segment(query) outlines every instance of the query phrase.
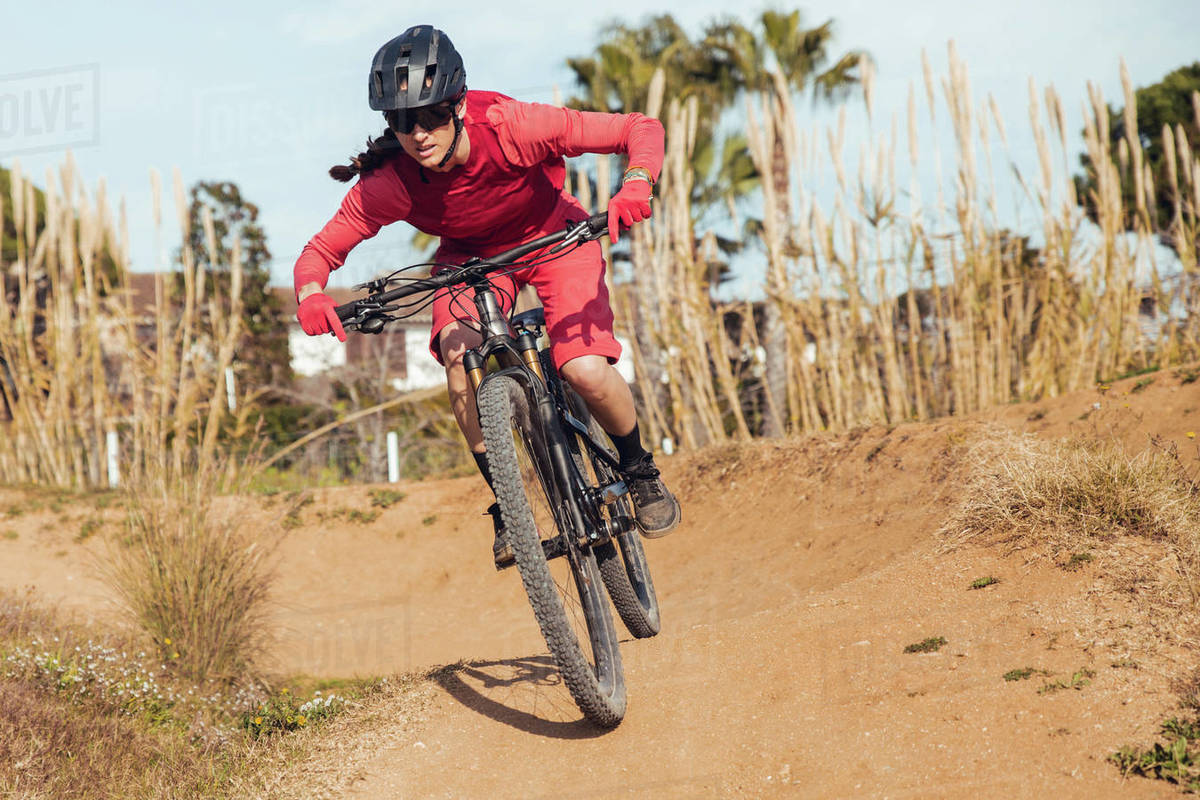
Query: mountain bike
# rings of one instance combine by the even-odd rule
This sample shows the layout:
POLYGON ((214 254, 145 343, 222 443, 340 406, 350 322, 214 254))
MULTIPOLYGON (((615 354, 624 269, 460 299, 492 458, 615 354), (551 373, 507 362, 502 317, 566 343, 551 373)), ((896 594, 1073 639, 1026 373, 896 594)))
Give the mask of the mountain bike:
POLYGON ((661 627, 658 604, 628 492, 611 445, 581 399, 555 371, 548 346, 538 346, 545 323, 540 307, 508 318, 488 277, 526 268, 607 234, 607 215, 602 213, 487 259, 471 259, 460 265, 443 265, 429 277, 405 278, 404 271, 429 265, 415 265, 361 285, 369 293, 336 309, 345 329, 379 334, 388 322, 420 311, 442 287, 471 296, 479 319, 463 318, 482 334, 482 343, 465 354, 464 365, 473 389, 504 530, 522 582, 545 641, 571 695, 587 719, 602 727, 616 727, 624 716, 627 700, 616 629, 602 586, 629 632, 638 639, 656 635, 661 627))

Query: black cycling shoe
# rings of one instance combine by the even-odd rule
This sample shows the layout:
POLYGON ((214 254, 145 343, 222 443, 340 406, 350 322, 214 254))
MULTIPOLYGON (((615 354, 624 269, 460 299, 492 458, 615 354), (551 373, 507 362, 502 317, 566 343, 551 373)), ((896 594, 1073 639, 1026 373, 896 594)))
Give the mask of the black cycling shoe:
POLYGON ((681 511, 679 503, 672 493, 667 489, 660 478, 660 472, 654 463, 652 455, 648 453, 633 466, 622 470, 627 481, 635 510, 635 521, 645 537, 656 538, 664 536, 670 532, 678 525, 681 518, 681 511))
POLYGON ((493 547, 494 563, 497 570, 501 570, 513 566, 516 561, 511 547, 507 542, 498 504, 493 502, 484 513, 492 515, 495 538, 493 547))

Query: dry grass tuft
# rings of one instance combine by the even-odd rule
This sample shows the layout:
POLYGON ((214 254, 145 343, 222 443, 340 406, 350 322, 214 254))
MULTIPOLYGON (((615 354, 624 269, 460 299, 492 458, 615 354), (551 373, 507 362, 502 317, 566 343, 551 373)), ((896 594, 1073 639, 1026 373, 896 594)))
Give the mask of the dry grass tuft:
POLYGON ((1160 611, 1195 610, 1200 593, 1200 494, 1172 451, 1152 447, 1131 456, 1118 443, 1051 441, 994 430, 969 450, 965 462, 972 465, 963 499, 941 531, 951 546, 971 542, 1036 551, 1065 566, 1078 553, 1090 553, 1102 577, 1114 588, 1151 600, 1160 611))
POLYGON ((194 681, 227 680, 253 674, 256 654, 263 652, 268 641, 267 613, 273 569, 274 543, 238 525, 239 502, 215 503, 216 482, 201 475, 188 481, 150 481, 131 490, 132 500, 127 539, 112 543, 104 573, 130 613, 155 644, 162 658, 194 681))

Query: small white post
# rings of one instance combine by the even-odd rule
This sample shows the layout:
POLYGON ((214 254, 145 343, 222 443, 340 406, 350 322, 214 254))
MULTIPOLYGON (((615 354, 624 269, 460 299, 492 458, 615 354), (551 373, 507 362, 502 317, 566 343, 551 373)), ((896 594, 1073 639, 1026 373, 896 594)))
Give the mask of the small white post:
POLYGON ((672 455, 674 451, 674 445, 673 440, 669 437, 664 437, 662 441, 662 452, 668 456, 672 455))
POLYGON ((390 484, 399 482, 399 440, 398 433, 394 431, 388 431, 387 436, 388 480, 390 484))
POLYGON ((225 378, 228 410, 232 413, 236 411, 236 397, 234 373, 233 368, 229 366, 225 368, 225 378))
POLYGON ((107 464, 107 470, 108 484, 110 488, 114 488, 118 487, 120 481, 119 470, 119 446, 116 430, 108 430, 106 436, 107 464))

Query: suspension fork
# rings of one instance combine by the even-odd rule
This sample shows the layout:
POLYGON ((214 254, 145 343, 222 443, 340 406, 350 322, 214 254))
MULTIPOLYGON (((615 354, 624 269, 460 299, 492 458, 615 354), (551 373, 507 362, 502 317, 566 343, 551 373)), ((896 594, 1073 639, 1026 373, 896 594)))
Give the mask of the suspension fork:
POLYGON ((584 547, 599 543, 602 539, 604 532, 587 523, 585 512, 581 505, 587 499, 579 496, 573 474, 574 463, 554 398, 546 391, 537 400, 537 413, 546 436, 546 443, 553 469, 564 492, 563 500, 571 520, 577 546, 584 547))
POLYGON ((601 533, 589 526, 572 478, 573 463, 560 417, 537 349, 536 338, 527 330, 515 336, 490 285, 485 280, 474 284, 474 300, 484 337, 479 348, 468 350, 464 357, 464 365, 473 391, 476 395, 486 376, 486 357, 494 354, 503 367, 497 374, 512 374, 524 387, 535 418, 540 427, 551 469, 559 488, 560 498, 577 544, 587 546, 599 541, 601 533))

